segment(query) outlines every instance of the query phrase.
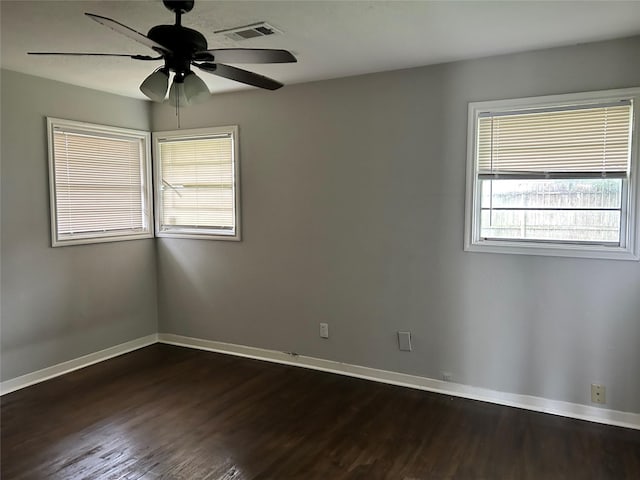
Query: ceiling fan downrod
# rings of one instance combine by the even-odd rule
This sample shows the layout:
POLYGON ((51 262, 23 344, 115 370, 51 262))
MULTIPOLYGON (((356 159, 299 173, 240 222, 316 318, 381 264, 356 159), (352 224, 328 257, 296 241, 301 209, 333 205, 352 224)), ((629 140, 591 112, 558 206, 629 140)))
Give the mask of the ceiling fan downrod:
POLYGON ((171 11, 175 12, 176 18, 176 22, 174 23, 178 26, 181 26, 181 17, 183 13, 186 13, 192 10, 194 5, 194 0, 163 0, 164 6, 171 11))

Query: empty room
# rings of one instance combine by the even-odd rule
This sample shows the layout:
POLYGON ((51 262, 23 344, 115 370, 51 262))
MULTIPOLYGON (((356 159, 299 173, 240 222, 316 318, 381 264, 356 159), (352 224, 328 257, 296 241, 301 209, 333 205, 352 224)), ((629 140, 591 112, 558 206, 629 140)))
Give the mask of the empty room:
POLYGON ((1 1, 0 6, 1 61, 0 472, 1 479, 376 480, 639 479, 640 463, 640 1, 1 1))

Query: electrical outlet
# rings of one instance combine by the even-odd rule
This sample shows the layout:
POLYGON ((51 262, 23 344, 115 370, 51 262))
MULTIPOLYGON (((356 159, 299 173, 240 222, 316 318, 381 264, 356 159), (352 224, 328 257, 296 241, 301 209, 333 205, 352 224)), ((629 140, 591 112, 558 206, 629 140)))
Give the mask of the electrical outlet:
POLYGON ((329 330, 328 323, 320 323, 320 337, 323 338, 329 338, 329 330))
POLYGON ((442 372, 442 380, 444 381, 451 382, 452 380, 452 374, 449 372, 442 372))
POLYGON ((591 400, 593 403, 604 404, 606 403, 606 388, 604 385, 596 384, 591 384, 591 400))
POLYGON ((398 331, 398 341, 399 349, 402 351, 410 351, 412 350, 411 339, 411 333, 407 331, 398 331))

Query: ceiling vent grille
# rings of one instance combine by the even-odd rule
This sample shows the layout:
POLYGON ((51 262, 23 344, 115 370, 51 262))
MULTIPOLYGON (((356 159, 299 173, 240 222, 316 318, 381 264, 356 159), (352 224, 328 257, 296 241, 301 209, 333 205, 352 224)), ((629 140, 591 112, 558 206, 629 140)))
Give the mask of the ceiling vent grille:
POLYGON ((216 34, 221 34, 233 40, 237 41, 246 40, 252 38, 275 35, 276 34, 282 34, 283 32, 270 25, 265 22, 257 23, 239 27, 235 27, 230 29, 219 30, 214 32, 216 34))

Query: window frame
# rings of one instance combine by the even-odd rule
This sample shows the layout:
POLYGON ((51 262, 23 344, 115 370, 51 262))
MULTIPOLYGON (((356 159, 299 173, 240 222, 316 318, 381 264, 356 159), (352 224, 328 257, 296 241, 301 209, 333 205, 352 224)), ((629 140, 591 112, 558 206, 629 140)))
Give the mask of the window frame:
POLYGON ((154 211, 155 219, 155 237, 237 241, 241 241, 241 200, 240 163, 238 125, 230 126, 224 126, 152 132, 153 151, 154 191, 155 207, 154 211), (173 228, 169 231, 163 230, 162 219, 162 197, 161 193, 162 177, 162 169, 159 146, 161 140, 182 140, 194 137, 209 137, 218 135, 230 135, 232 140, 233 186, 233 205, 234 231, 227 234, 220 230, 212 228, 208 229, 185 229, 173 228))
POLYGON ((640 209, 639 181, 640 169, 640 150, 638 133, 640 116, 640 88, 621 89, 490 101, 470 102, 468 108, 466 184, 464 250, 471 252, 497 253, 626 260, 640 260, 638 236, 638 213, 640 209), (480 238, 480 216, 481 212, 480 181, 478 177, 477 144, 478 135, 477 131, 479 114, 486 111, 499 112, 545 108, 556 108, 615 102, 622 100, 631 100, 633 107, 631 134, 630 170, 628 177, 623 180, 623 189, 620 246, 610 246, 563 241, 508 240, 486 239, 480 238))
POLYGON ((153 238, 152 217, 153 206, 152 201, 152 189, 150 133, 146 131, 57 118, 53 117, 47 117, 47 125, 48 159, 50 206, 51 234, 51 246, 56 247, 91 244, 153 238), (58 231, 58 218, 54 140, 54 135, 56 128, 60 128, 105 138, 122 137, 127 137, 141 141, 140 157, 141 179, 140 193, 142 202, 143 231, 124 234, 120 233, 112 233, 80 234, 75 238, 60 239, 58 231))

